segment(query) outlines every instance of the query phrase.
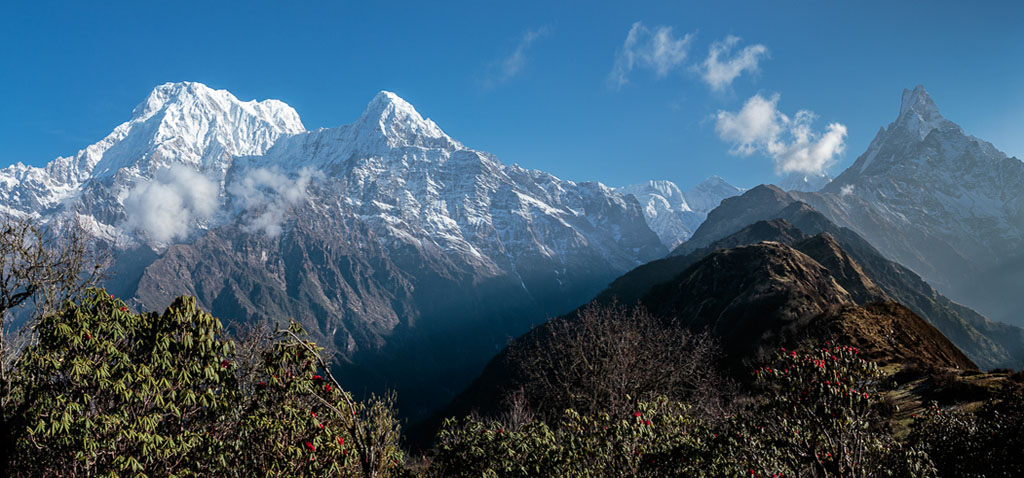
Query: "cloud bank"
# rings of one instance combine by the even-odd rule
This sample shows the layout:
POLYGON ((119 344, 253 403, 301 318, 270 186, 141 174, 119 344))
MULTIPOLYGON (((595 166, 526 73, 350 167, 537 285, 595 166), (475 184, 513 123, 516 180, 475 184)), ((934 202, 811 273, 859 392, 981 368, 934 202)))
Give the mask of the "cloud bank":
POLYGON ((182 165, 173 165, 169 168, 157 171, 152 180, 141 180, 130 190, 123 203, 127 217, 124 229, 141 232, 154 241, 161 243, 168 243, 174 240, 186 238, 195 223, 210 220, 218 210, 218 188, 216 183, 188 166, 182 165))
POLYGON ((741 38, 730 35, 723 40, 714 42, 709 48, 709 55, 698 69, 703 80, 715 91, 722 91, 731 85, 733 81, 745 71, 757 73, 760 60, 768 56, 768 48, 761 44, 748 45, 731 56, 733 48, 740 42, 741 38))
POLYGON ((644 68, 653 70, 657 78, 663 78, 674 69, 681 67, 687 58, 689 47, 693 39, 693 34, 687 34, 680 38, 673 34, 672 27, 664 26, 657 26, 652 29, 647 27, 641 22, 637 22, 632 25, 622 46, 617 53, 614 65, 607 79, 608 87, 615 89, 619 89, 629 82, 629 76, 634 69, 644 68))
POLYGON ((292 178, 277 169, 258 168, 247 171, 243 177, 228 186, 228 191, 234 201, 243 210, 242 219, 243 230, 250 232, 261 231, 270 237, 278 237, 281 233, 286 213, 292 207, 308 199, 307 187, 313 178, 320 174, 311 168, 302 168, 296 178, 292 178))
POLYGON ((729 153, 747 156, 759 151, 771 157, 779 174, 796 172, 810 174, 823 174, 835 163, 836 157, 844 151, 847 129, 843 124, 833 122, 827 125, 825 132, 820 134, 813 132, 811 126, 816 117, 813 112, 805 110, 798 111, 792 119, 778 110, 779 94, 767 99, 759 95, 752 96, 738 112, 719 111, 716 116, 715 130, 721 139, 733 143, 729 153))

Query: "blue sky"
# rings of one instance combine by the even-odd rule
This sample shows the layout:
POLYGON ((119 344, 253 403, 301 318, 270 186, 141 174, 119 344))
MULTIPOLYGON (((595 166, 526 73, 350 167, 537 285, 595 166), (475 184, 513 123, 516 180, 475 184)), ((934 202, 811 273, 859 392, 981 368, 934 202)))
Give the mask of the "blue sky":
POLYGON ((494 153, 505 162, 542 169, 568 179, 601 181, 613 186, 653 179, 672 179, 686 188, 715 173, 742 187, 773 181, 781 165, 825 140, 832 142, 815 150, 835 175, 862 153, 878 129, 896 118, 901 90, 923 83, 946 116, 1011 155, 1024 158, 1024 9, 1019 2, 791 2, 368 2, 251 2, 242 9, 232 2, 3 2, 0 13, 0 166, 20 161, 37 166, 99 140, 123 120, 156 84, 187 79, 230 91, 243 100, 277 98, 295 107, 308 129, 352 122, 379 89, 393 90, 466 145, 494 153), (768 124, 746 121, 739 112, 757 98, 768 124), (712 46, 721 50, 716 68, 705 67, 712 46))

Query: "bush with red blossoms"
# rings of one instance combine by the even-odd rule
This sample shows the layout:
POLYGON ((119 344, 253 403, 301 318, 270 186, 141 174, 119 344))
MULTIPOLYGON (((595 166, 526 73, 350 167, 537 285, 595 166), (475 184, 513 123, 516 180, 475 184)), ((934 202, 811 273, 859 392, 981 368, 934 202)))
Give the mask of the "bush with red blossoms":
POLYGON ((130 314, 123 303, 102 291, 91 291, 78 303, 68 303, 59 313, 43 317, 32 325, 39 339, 21 352, 4 384, 12 389, 4 404, 3 440, 9 459, 0 464, 0 475, 16 477, 27 476, 341 476, 394 477, 404 473, 399 427, 389 398, 357 401, 337 385, 318 349, 296 324, 239 343, 224 337, 220 321, 199 309, 193 298, 179 298, 163 313, 130 314))
POLYGON ((878 476, 881 469, 886 476, 932 476, 933 468, 927 456, 919 450, 900 444, 884 426, 875 409, 880 399, 879 381, 880 375, 876 365, 859 357, 859 351, 854 347, 828 343, 816 348, 796 350, 779 350, 773 363, 753 371, 762 390, 757 405, 743 412, 730 422, 730 446, 737 452, 735 459, 759 476, 821 476, 865 477, 878 476))

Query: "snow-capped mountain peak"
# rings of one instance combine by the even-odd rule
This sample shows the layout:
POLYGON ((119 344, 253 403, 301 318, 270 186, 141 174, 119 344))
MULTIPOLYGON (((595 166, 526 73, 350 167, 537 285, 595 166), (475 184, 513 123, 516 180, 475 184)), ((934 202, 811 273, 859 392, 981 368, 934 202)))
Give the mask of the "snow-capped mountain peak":
MULTIPOLYGON (((235 114, 239 115, 243 114, 260 118, 268 123, 290 132, 300 132, 305 130, 297 112, 287 104, 277 99, 241 101, 227 90, 215 90, 201 83, 184 81, 186 82, 169 82, 155 87, 147 97, 132 110, 132 121, 144 121, 156 115, 182 111, 194 113, 207 113, 227 115, 235 114)), ((171 118, 163 118, 166 123, 171 118)))
POLYGON ((903 92, 899 117, 887 128, 878 133, 865 153, 817 195, 798 196, 842 225, 857 231, 888 256, 913 269, 942 290, 987 314, 1005 320, 1019 320, 1020 303, 1009 300, 1016 291, 999 296, 990 294, 1006 284, 1019 284, 1019 277, 1007 271, 1020 269, 1005 264, 1020 264, 1024 241, 1024 164, 1000 151, 990 143, 966 134, 959 126, 943 117, 923 87, 903 92))
POLYGON ((937 106, 923 86, 919 85, 912 90, 905 89, 902 94, 900 112, 894 125, 917 135, 919 139, 923 139, 933 130, 939 128, 959 128, 956 124, 944 118, 940 112, 937 106))
MULTIPOLYGON (((132 117, 101 140, 70 156, 56 158, 44 167, 14 165, 0 170, 0 202, 5 209, 22 213, 48 215, 72 198, 85 194, 92 201, 120 203, 132 189, 155 178, 158 173, 173 167, 183 166, 199 172, 206 178, 223 185, 226 173, 236 156, 262 154, 281 137, 306 131, 296 111, 279 100, 241 101, 227 91, 212 89, 200 83, 181 82, 159 85, 132 111, 132 117)), ((102 213, 108 226, 120 216, 115 207, 102 213)))
MULTIPOLYGON (((388 147, 415 146, 433 148, 460 149, 462 145, 451 138, 433 121, 420 115, 412 105, 394 93, 381 90, 369 103, 363 113, 354 125, 360 135, 365 134, 381 137, 386 141, 388 147)), ((372 136, 365 139, 372 141, 372 136)))
POLYGON ((664 180, 653 180, 642 183, 615 188, 620 194, 632 194, 641 205, 648 225, 659 237, 663 244, 670 249, 688 239, 704 220, 711 209, 718 206, 722 199, 736 195, 744 190, 731 185, 718 176, 712 176, 685 193, 672 181, 664 180))
POLYGON ((215 90, 197 82, 179 82, 159 85, 135 108, 131 119, 118 127, 100 143, 110 143, 109 150, 102 151, 102 158, 95 164, 92 176, 99 178, 109 177, 122 170, 127 170, 146 177, 173 164, 184 164, 199 170, 214 172, 214 176, 222 176, 229 166, 232 158, 237 156, 263 154, 279 137, 306 131, 298 115, 289 105, 277 100, 252 101, 242 102, 226 90, 215 90))

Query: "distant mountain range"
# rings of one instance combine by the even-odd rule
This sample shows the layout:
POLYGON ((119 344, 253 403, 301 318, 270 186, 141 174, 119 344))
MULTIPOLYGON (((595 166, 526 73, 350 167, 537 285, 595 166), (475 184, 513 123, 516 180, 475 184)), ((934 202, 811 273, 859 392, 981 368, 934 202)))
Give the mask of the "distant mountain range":
POLYGON ((643 207, 643 211, 649 225, 665 246, 671 249, 688 239, 704 220, 709 212, 720 204, 723 199, 743 193, 744 189, 733 186, 718 176, 713 176, 683 193, 675 183, 665 180, 660 180, 620 187, 616 191, 634 196, 643 207))

